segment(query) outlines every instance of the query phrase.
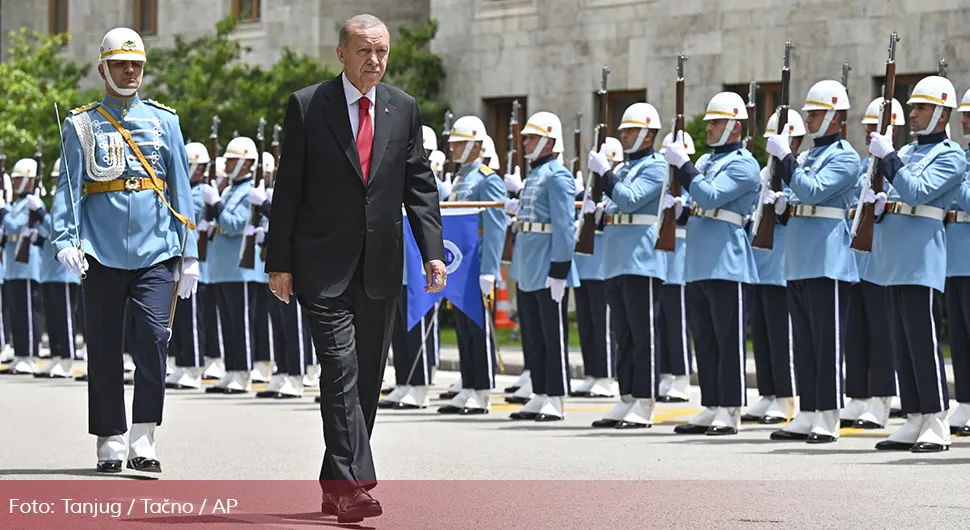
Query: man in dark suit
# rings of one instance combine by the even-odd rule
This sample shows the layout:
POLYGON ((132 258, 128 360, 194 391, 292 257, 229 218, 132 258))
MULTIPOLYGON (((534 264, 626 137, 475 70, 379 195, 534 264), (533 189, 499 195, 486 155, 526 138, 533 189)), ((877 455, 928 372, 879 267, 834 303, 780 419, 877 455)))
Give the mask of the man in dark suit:
POLYGON ((428 293, 444 289, 446 274, 437 187, 423 148, 421 120, 416 100, 397 88, 381 83, 391 43, 385 24, 371 15, 358 15, 341 26, 337 54, 345 69, 339 77, 295 92, 289 101, 284 123, 285 131, 268 238, 267 269, 271 291, 286 304, 295 293, 307 317, 321 368, 320 399, 326 449, 320 474, 323 513, 338 516, 338 522, 355 522, 382 514, 381 505, 367 493, 377 483, 370 442, 386 360, 396 299, 400 295, 403 273, 402 202, 426 267, 428 293))

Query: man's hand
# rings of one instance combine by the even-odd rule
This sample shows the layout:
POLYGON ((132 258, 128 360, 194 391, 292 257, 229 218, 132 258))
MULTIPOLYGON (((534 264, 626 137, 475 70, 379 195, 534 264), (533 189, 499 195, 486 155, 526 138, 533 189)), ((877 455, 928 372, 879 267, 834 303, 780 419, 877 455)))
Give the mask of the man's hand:
POLYGON ((584 192, 585 188, 585 183, 583 179, 582 171, 577 171, 574 177, 574 181, 577 194, 584 192))
POLYGON ((199 276, 199 264, 197 258, 185 258, 182 265, 181 272, 176 271, 176 281, 178 281, 178 298, 187 299, 196 293, 199 276))
POLYGON ((63 249, 56 254, 56 259, 72 272, 78 276, 82 275, 85 268, 83 265, 83 256, 80 250, 72 247, 63 249))
POLYGON ((270 272, 268 276, 270 290, 281 301, 288 304, 293 293, 293 277, 291 273, 279 272, 270 272))
POLYGON ((882 159, 895 151, 892 141, 893 136, 893 128, 891 125, 887 131, 887 135, 882 135, 877 132, 870 133, 870 138, 869 153, 877 158, 882 159))
POLYGON ((201 193, 205 204, 210 206, 216 204, 220 199, 219 194, 215 187, 208 184, 201 184, 201 193))
POLYGON ((436 293, 441 291, 445 288, 447 273, 445 265, 441 260, 432 260, 426 263, 425 262, 426 284, 424 291, 430 293, 436 293))
POLYGON ((40 190, 38 187, 33 194, 27 195, 26 199, 29 210, 34 211, 41 209, 43 207, 43 203, 39 196, 40 190))
POLYGON ((507 191, 513 194, 517 194, 525 186, 521 177, 520 167, 516 166, 512 174, 505 174, 504 179, 507 191))
POLYGON ((685 146, 684 148, 683 132, 679 131, 675 139, 672 141, 664 145, 665 149, 664 156, 666 161, 671 165, 679 169, 687 162, 689 161, 689 156, 685 146))
POLYGON ((250 189, 249 196, 249 203, 257 207, 262 205, 268 199, 268 195, 265 186, 264 182, 260 182, 258 186, 250 189))
POLYGON ((766 144, 766 151, 772 156, 779 160, 783 160, 787 155, 791 154, 790 143, 790 136, 787 131, 782 134, 773 134, 768 137, 766 144))
POLYGON ((665 210, 671 208, 675 208, 675 217, 679 219, 682 214, 684 206, 683 198, 679 197, 674 197, 670 194, 666 194, 663 199, 663 209, 665 210))

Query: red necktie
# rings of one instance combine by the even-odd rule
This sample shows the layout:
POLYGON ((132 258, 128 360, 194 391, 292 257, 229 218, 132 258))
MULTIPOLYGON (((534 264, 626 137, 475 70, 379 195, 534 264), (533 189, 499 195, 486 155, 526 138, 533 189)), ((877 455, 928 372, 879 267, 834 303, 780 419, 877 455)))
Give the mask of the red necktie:
POLYGON ((358 100, 359 110, 359 121, 358 134, 356 140, 356 145, 359 156, 364 184, 367 185, 373 144, 373 127, 369 115, 370 100, 366 97, 362 97, 358 100))

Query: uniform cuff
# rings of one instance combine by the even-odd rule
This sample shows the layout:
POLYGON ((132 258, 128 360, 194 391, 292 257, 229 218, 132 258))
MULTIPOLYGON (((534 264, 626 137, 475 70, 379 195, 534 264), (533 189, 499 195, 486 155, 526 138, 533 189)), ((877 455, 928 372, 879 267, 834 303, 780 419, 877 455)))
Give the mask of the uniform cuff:
POLYGON ((271 216, 271 209, 272 209, 270 201, 266 200, 260 206, 260 211, 262 215, 268 218, 272 217, 271 216))
POLYGON ((206 218, 210 222, 214 220, 220 216, 225 207, 221 200, 214 204, 207 207, 206 218))
POLYGON ((553 262, 550 264, 549 277, 556 279, 566 279, 570 270, 572 263, 568 261, 564 262, 553 262))
POLYGON ((608 196, 612 197, 612 193, 614 188, 616 184, 619 180, 614 173, 612 169, 610 169, 604 174, 599 177, 599 183, 603 190, 608 196))
POLYGON ((700 174, 700 173, 695 167, 692 162, 688 161, 678 169, 675 171, 675 176, 685 190, 689 192, 691 183, 696 176, 700 174))
POLYGON ((878 165, 879 170, 888 181, 892 184, 897 173, 903 166, 903 165, 896 152, 888 154, 885 158, 879 160, 878 165))

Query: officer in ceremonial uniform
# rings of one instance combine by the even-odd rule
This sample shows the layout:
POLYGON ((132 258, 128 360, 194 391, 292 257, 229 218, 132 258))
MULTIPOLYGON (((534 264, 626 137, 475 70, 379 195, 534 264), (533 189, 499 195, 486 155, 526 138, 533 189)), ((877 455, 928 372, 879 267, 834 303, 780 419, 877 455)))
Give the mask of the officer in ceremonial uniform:
POLYGON ((525 157, 530 163, 531 171, 524 183, 516 172, 505 176, 506 189, 517 198, 506 200, 506 211, 518 219, 514 225, 516 232, 512 263, 512 276, 516 279, 519 296, 518 310, 525 348, 532 348, 533 354, 529 364, 534 395, 511 419, 518 420, 555 421, 564 418, 563 398, 569 391, 568 337, 566 288, 579 286, 577 273, 573 264, 575 241, 575 177, 555 159, 562 150, 562 126, 558 116, 548 112, 540 112, 531 116, 522 131, 525 157))
MULTIPOLYGON (((844 335, 845 351, 845 395, 852 399, 840 410, 840 426, 870 429, 878 429, 886 426, 890 415, 891 402, 896 393, 896 380, 894 365, 886 361, 892 349, 886 307, 885 288, 868 280, 868 264, 871 253, 854 252, 859 273, 860 281, 850 287, 850 300, 846 328, 849 332, 844 335)), ((880 120, 883 98, 879 96, 868 105, 862 121, 865 126, 865 146, 870 144, 869 134, 875 131, 880 120)), ((891 125, 897 127, 905 124, 905 115, 899 102, 893 98, 891 105, 891 125)), ((865 184, 871 158, 868 154, 860 165, 860 173, 856 196, 865 184)), ((881 226, 876 224, 874 230, 880 230, 881 226)))
MULTIPOLYGON (((201 290, 203 301, 203 322, 206 358, 206 362, 201 379, 218 381, 225 376, 225 347, 223 336, 222 321, 219 314, 217 291, 215 287, 209 288, 210 282, 208 271, 208 262, 199 266, 204 269, 200 284, 204 278, 206 287, 201 290)), ((225 171, 225 157, 219 156, 214 160, 215 168, 216 182, 206 182, 216 188, 217 192, 221 194, 226 185, 227 175, 225 171)), ((199 233, 207 232, 211 242, 216 235, 217 225, 206 220, 210 207, 203 202, 205 215, 200 221, 198 229, 199 233)), ((198 191, 201 198, 201 186, 198 191)))
MULTIPOLYGON (((714 150, 700 158, 696 166, 689 161, 681 132, 665 149, 665 159, 677 169, 675 175, 696 205, 687 224, 685 272, 688 317, 694 337, 703 410, 686 424, 675 427, 675 433, 717 435, 736 434, 740 421, 740 408, 746 404, 745 371, 744 294, 745 287, 757 282, 757 270, 750 244, 743 227, 744 219, 757 197, 760 184, 758 163, 740 142, 743 130, 742 120, 749 119, 741 96, 731 92, 721 92, 710 100, 704 118, 707 123, 707 142, 714 150)), ((664 199, 664 207, 675 206, 680 202, 668 194, 664 199)))
POLYGON ((169 318, 176 289, 180 298, 192 296, 199 276, 187 159, 178 120, 174 110, 138 97, 146 51, 139 35, 129 28, 117 28, 106 33, 100 49, 98 71, 106 82, 104 100, 73 110, 65 121, 62 165, 66 178, 58 179, 52 212, 53 243, 57 259, 79 276, 85 273, 85 319, 88 353, 89 432, 97 436, 98 472, 119 472, 127 451, 128 467, 140 471, 161 472, 155 449, 155 427, 161 423, 165 388, 163 383, 171 333, 169 318), (132 425, 127 442, 122 366, 122 342, 126 303, 134 315, 139 346, 133 350, 136 367, 132 425))
POLYGON ((918 141, 896 152, 890 134, 871 133, 869 152, 878 160, 878 168, 891 185, 890 194, 867 192, 866 202, 874 204, 876 216, 882 225, 873 238, 873 254, 870 258, 867 273, 870 281, 887 287, 886 294, 891 344, 895 355, 902 409, 907 422, 875 447, 884 450, 910 450, 914 452, 941 452, 949 449, 950 431, 946 421, 949 400, 944 361, 939 346, 941 323, 940 297, 945 285, 947 257, 944 226, 945 212, 952 204, 965 178, 966 158, 958 143, 947 138, 945 127, 957 102, 953 85, 944 77, 928 76, 917 83, 907 103, 911 105, 910 122, 918 141))
MULTIPOLYGON (((491 303, 497 278, 501 277, 500 264, 508 221, 503 210, 498 208, 487 208, 479 213, 479 282, 484 314, 484 327, 479 327, 473 319, 456 308, 454 314, 460 359, 462 390, 446 404, 437 411, 444 414, 486 414, 490 410, 489 396, 494 386, 494 368, 496 364, 496 348, 491 303)), ((452 157, 459 165, 449 201, 462 201, 504 202, 506 195, 503 179, 483 162, 482 151, 487 136, 484 124, 476 116, 465 116, 456 120, 448 140, 452 157)))
MULTIPOLYGON (((792 332, 788 308, 785 269, 786 225, 788 220, 787 202, 790 190, 784 185, 784 191, 776 193, 770 189, 766 189, 765 200, 774 207, 773 215, 762 222, 774 222, 772 249, 753 249, 759 278, 750 291, 749 316, 751 328, 758 389, 761 397, 742 417, 742 421, 775 424, 786 422, 793 411, 796 386, 793 353, 790 337, 792 332)), ((791 152, 797 153, 806 132, 803 120, 796 110, 788 109, 787 125, 791 152)), ((769 120, 763 137, 768 138, 777 133, 779 112, 774 112, 769 120)), ((769 186, 772 178, 768 171, 776 166, 771 164, 761 171, 762 186, 769 186)), ((758 202, 754 209, 763 207, 758 202)))
POLYGON ((257 339, 258 318, 268 318, 264 308, 261 314, 257 302, 260 290, 265 291, 263 266, 257 250, 254 270, 240 268, 240 254, 247 235, 255 235, 255 228, 250 223, 251 214, 249 196, 252 186, 252 172, 259 156, 254 141, 247 137, 235 137, 228 143, 225 154, 228 185, 221 194, 212 185, 202 184, 201 196, 208 207, 206 217, 208 222, 217 224, 215 235, 209 244, 208 271, 210 284, 216 291, 225 352, 225 375, 213 386, 206 389, 207 393, 235 394, 249 392, 257 339))
MULTIPOLYGON (((593 427, 627 428, 644 428, 652 425, 659 384, 658 346, 659 342, 658 318, 661 288, 666 276, 666 258, 663 253, 655 250, 657 235, 657 219, 668 168, 663 156, 653 150, 653 146, 662 123, 658 113, 652 105, 642 102, 632 104, 623 114, 619 128, 626 160, 615 174, 603 149, 589 153, 588 166, 591 172, 599 175, 601 188, 608 199, 602 216, 604 224, 604 274, 612 324, 618 343, 617 373, 620 389, 620 402, 600 420, 593 423, 593 427)), ((584 213, 597 208, 588 199, 584 204, 584 213)))
MULTIPOLYGON (((951 434, 962 436, 970 436, 970 212, 970 179, 965 178, 953 205, 947 213, 946 235, 947 251, 947 263, 946 298, 950 347, 956 395, 958 406, 947 419, 951 434)), ((961 122, 964 138, 970 140, 970 89, 964 95, 958 110, 961 114, 961 122)), ((965 150, 966 158, 970 161, 970 148, 965 150)))
MULTIPOLYGON (((842 378, 842 344, 849 301, 849 287, 859 279, 855 259, 849 248, 850 238, 847 211, 856 199, 859 157, 840 133, 844 112, 850 108, 846 89, 836 80, 822 80, 811 87, 802 110, 809 112, 804 123, 815 144, 799 160, 791 153, 789 131, 769 136, 766 149, 776 160, 777 170, 791 191, 786 250, 786 275, 800 411, 789 425, 771 435, 774 440, 804 440, 810 443, 829 443, 838 440, 840 427, 839 412, 843 405, 842 378)), ((782 194, 765 197, 765 203, 783 200, 782 194)))
MULTIPOLYGON (((666 260, 666 279, 661 289, 660 310, 658 314, 660 382, 658 392, 658 402, 688 402, 690 398, 690 375, 692 371, 692 347, 687 316, 688 312, 684 277, 686 249, 686 224, 689 219, 689 211, 684 211, 677 220, 675 252, 663 253, 666 260)), ((683 138, 687 155, 695 154, 695 146, 692 138, 685 130, 683 138)), ((689 192, 681 190, 681 200, 685 206, 690 204, 689 192)), ((661 145, 666 145, 672 141, 672 133, 667 133, 661 145)), ((662 147, 659 154, 665 154, 662 147)))
POLYGON ((2 211, 2 224, 6 240, 3 251, 3 262, 7 297, 5 301, 10 311, 15 360, 3 373, 14 374, 29 374, 35 372, 42 331, 42 293, 39 285, 43 243, 38 230, 46 214, 46 209, 40 198, 40 190, 36 182, 38 165, 35 159, 24 158, 16 163, 12 172, 14 201, 2 211), (16 262, 16 258, 22 244, 29 246, 27 263, 16 262))
MULTIPOLYGON (((201 387, 201 380, 206 354, 205 304, 207 300, 208 276, 208 262, 199 262, 200 276, 197 291, 188 298, 178 300, 170 348, 175 359, 175 367, 166 379, 166 387, 172 389, 197 389, 201 387)), ((202 196, 202 184, 208 171, 211 160, 206 146, 198 142, 192 142, 184 146, 188 157, 191 192, 193 203, 193 220, 197 225, 197 233, 208 231, 204 217, 204 202, 202 196)))
MULTIPOLYGON (((73 362, 78 354, 75 350, 75 335, 79 331, 75 318, 80 299, 80 278, 55 259, 51 236, 51 217, 48 213, 38 228, 40 236, 43 240, 42 260, 40 274, 40 280, 51 355, 50 361, 43 371, 35 373, 35 377, 66 378, 73 378, 73 362)), ((60 159, 56 159, 51 175, 56 186, 60 171, 60 159)))

